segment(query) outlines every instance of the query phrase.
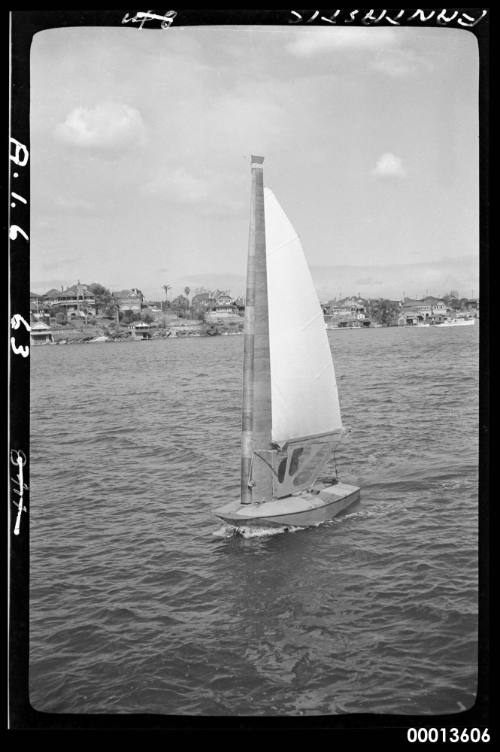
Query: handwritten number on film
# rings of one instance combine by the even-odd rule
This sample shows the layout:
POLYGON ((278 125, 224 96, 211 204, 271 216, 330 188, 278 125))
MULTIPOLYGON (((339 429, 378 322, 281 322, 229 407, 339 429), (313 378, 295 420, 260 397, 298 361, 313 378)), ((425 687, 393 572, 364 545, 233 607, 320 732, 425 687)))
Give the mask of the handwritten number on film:
MULTIPOLYGON (((11 137, 10 140, 11 148, 10 159, 17 167, 25 167, 29 159, 29 153, 25 145, 11 137)), ((28 236, 21 227, 16 224, 12 224, 9 229, 9 236, 11 240, 16 240, 20 234, 25 240, 29 240, 28 236)), ((11 193, 11 208, 15 209, 17 205, 16 201, 25 205, 27 204, 27 200, 19 194, 13 191, 11 193)), ((19 177, 19 173, 14 171, 13 176, 14 180, 19 177)))
POLYGON ((23 478, 23 468, 26 464, 26 455, 20 450, 11 450, 10 456, 10 460, 13 465, 17 467, 17 475, 12 478, 13 483, 19 487, 12 490, 19 498, 17 502, 13 500, 14 505, 16 506, 18 511, 14 528, 14 535, 19 535, 20 531, 21 518, 22 512, 28 512, 23 502, 23 495, 25 490, 29 489, 23 478))
MULTIPOLYGON (((20 142, 11 136, 10 141, 10 159, 16 166, 21 168, 27 165, 29 158, 29 152, 25 145, 20 142)), ((23 229, 18 224, 11 224, 9 228, 9 240, 14 241, 21 237, 28 241, 29 237, 23 229)), ((24 358, 28 357, 29 353, 29 346, 17 345, 15 337, 13 335, 10 340, 13 353, 16 355, 20 355, 24 358)), ((19 328, 22 324, 29 333, 31 327, 20 314, 14 314, 11 319, 11 328, 15 330, 19 328)), ((11 208, 14 210, 19 203, 26 205, 28 201, 18 193, 13 191, 11 193, 11 208)), ((13 171, 13 179, 17 179, 20 173, 13 171)))
POLYGON ((169 10, 164 13, 164 15, 155 14, 151 9, 145 12, 141 11, 136 13, 132 18, 127 12, 122 19, 122 24, 132 23, 139 24, 138 28, 142 29, 147 21, 160 21, 160 29, 168 29, 173 24, 175 17, 178 15, 176 10, 169 10))
MULTIPOLYGON (((14 486, 13 493, 19 498, 11 500, 17 508, 17 514, 14 529, 14 535, 19 536, 20 530, 22 513, 27 511, 23 498, 24 492, 28 487, 24 481, 23 468, 26 464, 26 455, 20 450, 11 450, 10 461, 17 469, 17 474, 11 478, 14 486)), ((25 167, 29 159, 29 152, 25 145, 11 137, 10 142, 11 149, 10 160, 19 168, 25 167)), ((31 332, 31 327, 21 314, 17 313, 10 318, 10 325, 12 330, 18 330, 22 325, 27 332, 31 332)), ((11 241, 16 241, 20 235, 28 242, 30 238, 18 224, 12 224, 9 228, 9 237, 11 241)), ((25 359, 29 354, 29 346, 17 345, 15 337, 13 335, 10 340, 12 349, 15 355, 20 355, 25 359)), ((11 191, 11 208, 15 209, 18 203, 26 205, 28 201, 18 193, 11 191)), ((19 178, 19 172, 13 171, 13 179, 19 178)))

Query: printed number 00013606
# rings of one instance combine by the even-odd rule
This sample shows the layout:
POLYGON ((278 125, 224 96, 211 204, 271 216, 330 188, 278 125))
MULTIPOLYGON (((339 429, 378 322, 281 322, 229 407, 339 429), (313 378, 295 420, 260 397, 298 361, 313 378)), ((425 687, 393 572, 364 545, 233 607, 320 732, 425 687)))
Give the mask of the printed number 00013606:
POLYGON ((487 728, 482 729, 478 728, 467 729, 449 728, 425 728, 409 728, 407 732, 407 741, 411 743, 416 742, 424 743, 429 742, 433 743, 438 742, 464 743, 489 742, 491 738, 487 728))

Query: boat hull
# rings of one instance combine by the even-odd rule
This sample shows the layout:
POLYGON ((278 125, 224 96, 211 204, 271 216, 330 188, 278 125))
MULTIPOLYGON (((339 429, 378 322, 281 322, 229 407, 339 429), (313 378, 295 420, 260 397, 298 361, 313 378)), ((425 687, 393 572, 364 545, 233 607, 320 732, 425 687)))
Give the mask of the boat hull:
POLYGON ((474 325, 474 319, 453 319, 455 320, 446 321, 442 323, 434 325, 438 327, 463 326, 469 326, 474 325))
POLYGON ((292 526, 302 527, 315 526, 333 518, 360 499, 360 488, 339 482, 333 485, 324 487, 318 492, 309 492, 261 503, 241 504, 238 500, 215 510, 214 513, 222 520, 236 527, 255 527, 272 528, 292 526))

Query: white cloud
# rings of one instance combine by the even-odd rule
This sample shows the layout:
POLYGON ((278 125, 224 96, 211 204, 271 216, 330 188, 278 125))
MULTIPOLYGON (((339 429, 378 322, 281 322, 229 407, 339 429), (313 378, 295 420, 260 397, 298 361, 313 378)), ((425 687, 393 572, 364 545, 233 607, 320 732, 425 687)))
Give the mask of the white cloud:
POLYGON ((219 90, 211 97, 197 95, 187 98, 179 97, 175 110, 162 116, 160 122, 152 126, 152 142, 163 139, 164 146, 155 159, 144 163, 145 176, 141 184, 141 192, 151 198, 160 198, 176 205, 183 204, 196 208, 197 213, 220 215, 241 210, 242 198, 246 199, 247 164, 251 153, 271 154, 275 149, 282 149, 287 137, 287 123, 282 99, 292 97, 285 86, 279 93, 265 82, 256 81, 245 96, 242 86, 234 87, 231 91, 219 90))
POLYGON ((286 45, 286 49, 293 54, 300 57, 308 57, 316 54, 335 50, 352 49, 356 50, 363 49, 372 50, 387 46, 398 45, 401 39, 393 29, 376 29, 357 27, 350 28, 314 28, 297 31, 297 37, 286 45))
POLYGON ((378 54, 370 64, 370 68, 395 78, 401 78, 412 75, 433 70, 433 65, 429 60, 417 55, 410 50, 393 49, 391 50, 385 50, 378 54))
POLYGON ((400 158, 391 153, 384 153, 378 159, 375 167, 372 171, 372 174, 378 177, 404 177, 406 173, 400 158))
POLYGON ((145 137, 145 128, 140 112, 134 108, 124 104, 105 102, 92 109, 80 107, 73 109, 67 116, 64 122, 57 125, 55 132, 57 138, 67 143, 81 148, 96 149, 109 149, 114 150, 143 144, 145 137))

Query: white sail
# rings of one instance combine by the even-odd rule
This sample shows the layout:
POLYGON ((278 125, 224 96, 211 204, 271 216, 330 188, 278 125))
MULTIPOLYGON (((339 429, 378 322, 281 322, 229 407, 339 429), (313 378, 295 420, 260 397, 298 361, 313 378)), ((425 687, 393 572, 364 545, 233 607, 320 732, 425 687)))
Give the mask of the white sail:
POLYGON ((280 445, 291 440, 335 432, 342 428, 339 402, 333 363, 321 309, 308 266, 297 234, 271 190, 265 187, 264 192, 267 269, 272 406, 272 440, 280 445))

